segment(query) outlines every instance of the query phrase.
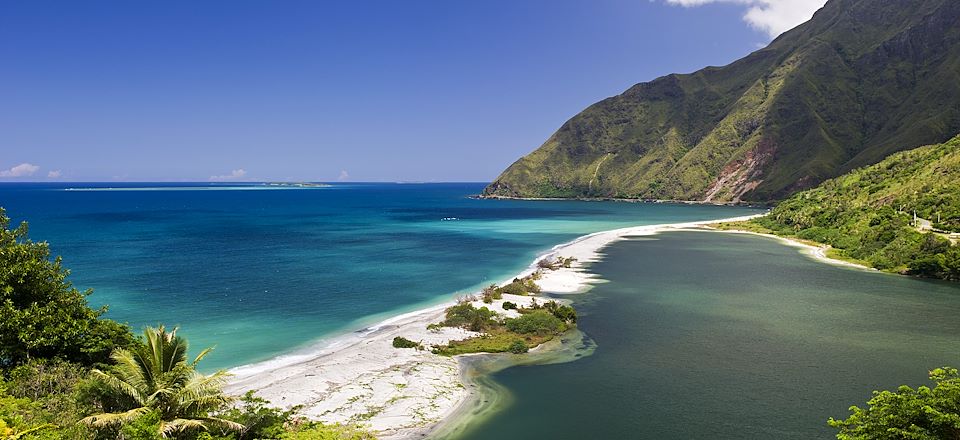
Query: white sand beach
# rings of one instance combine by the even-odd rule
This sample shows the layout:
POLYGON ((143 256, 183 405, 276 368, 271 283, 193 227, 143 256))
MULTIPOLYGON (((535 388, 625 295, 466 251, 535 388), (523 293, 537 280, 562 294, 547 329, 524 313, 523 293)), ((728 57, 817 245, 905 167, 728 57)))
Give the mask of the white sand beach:
MULTIPOLYGON (((282 407, 301 405, 304 416, 325 422, 355 422, 367 425, 383 439, 421 438, 467 399, 470 392, 463 382, 459 359, 432 354, 429 350, 401 349, 392 347, 392 339, 397 336, 420 342, 426 347, 476 335, 466 330, 449 328, 428 331, 427 325, 444 320, 444 310, 457 302, 452 300, 447 303, 392 318, 372 327, 336 339, 326 348, 316 353, 298 358, 279 359, 232 369, 234 376, 226 391, 238 395, 250 390, 282 407)), ((536 262, 543 258, 576 257, 571 267, 545 271, 537 282, 545 293, 581 293, 596 279, 583 269, 585 264, 596 261, 602 248, 625 237, 655 234, 662 231, 704 227, 709 223, 748 220, 756 215, 721 220, 631 227, 590 234, 557 246, 534 262, 519 278, 536 271, 536 262)), ((502 310, 503 300, 525 306, 538 297, 505 295, 503 299, 487 305, 477 300, 476 307, 484 306, 501 313, 515 313, 502 310)))

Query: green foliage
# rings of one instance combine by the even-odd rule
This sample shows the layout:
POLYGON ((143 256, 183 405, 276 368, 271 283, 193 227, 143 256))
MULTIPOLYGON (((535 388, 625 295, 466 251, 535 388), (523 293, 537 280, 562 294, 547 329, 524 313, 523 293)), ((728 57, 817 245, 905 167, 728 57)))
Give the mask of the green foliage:
POLYGON ((442 324, 448 327, 458 327, 465 328, 472 331, 483 331, 494 327, 498 324, 494 319, 495 313, 486 307, 476 308, 469 302, 463 302, 446 309, 445 319, 442 324))
POLYGON ((10 220, 0 207, 0 368, 17 366, 33 358, 51 359, 58 358, 89 366, 107 361, 113 348, 129 346, 134 340, 127 327, 110 320, 99 318, 107 309, 94 310, 88 307, 86 298, 92 291, 80 292, 66 279, 70 272, 61 266, 60 256, 51 260, 49 248, 46 243, 35 243, 27 238, 27 224, 23 223, 15 229, 9 229, 10 220))
POLYGON ((482 296, 483 302, 488 304, 496 300, 502 299, 502 291, 495 285, 491 285, 483 289, 482 296))
POLYGON ((243 426, 235 440, 273 439, 280 438, 286 431, 287 425, 294 421, 296 412, 299 408, 284 410, 271 406, 269 401, 254 395, 254 391, 249 391, 241 397, 237 403, 218 413, 216 417, 237 423, 243 426))
POLYGON ((708 67, 690 74, 671 74, 634 86, 619 95, 595 103, 567 121, 536 150, 512 164, 483 193, 489 196, 522 197, 609 197, 647 199, 734 201, 739 199, 761 202, 779 199, 856 167, 871 164, 898 150, 941 141, 960 131, 960 80, 956 74, 960 56, 955 25, 960 16, 955 0, 928 0, 907 6, 887 0, 831 1, 808 22, 779 37, 768 46, 724 67, 708 67))
POLYGON ((197 364, 209 353, 210 349, 203 350, 192 362, 187 360, 187 341, 176 335, 176 329, 169 332, 161 325, 159 328, 145 328, 143 343, 132 349, 118 349, 111 357, 115 363, 106 371, 96 369, 92 371, 95 378, 103 384, 112 404, 103 409, 107 412, 83 418, 82 422, 96 429, 110 429, 138 422, 145 414, 158 413, 159 419, 158 432, 166 437, 192 434, 213 428, 240 431, 244 427, 235 422, 210 416, 229 401, 221 391, 228 375, 222 370, 210 375, 204 375, 196 371, 197 364))
POLYGON ((524 341, 526 347, 534 347, 552 339, 555 334, 538 334, 534 333, 523 335, 509 331, 503 328, 498 328, 478 336, 458 341, 451 341, 445 346, 434 346, 432 352, 439 355, 450 356, 472 353, 501 353, 512 352, 518 340, 524 341))
POLYGON ((504 326, 510 331, 515 333, 524 335, 529 334, 544 335, 561 333, 567 330, 567 325, 562 321, 551 313, 544 310, 535 310, 531 312, 524 314, 517 318, 509 318, 504 321, 504 326))
POLYGON ((575 310, 572 306, 560 304, 558 301, 550 301, 543 304, 539 304, 534 301, 528 308, 520 309, 520 313, 529 313, 538 310, 543 310, 548 312, 559 319, 563 322, 569 324, 575 324, 577 320, 577 314, 575 310))
POLYGON ((333 424, 327 425, 317 423, 303 429, 288 432, 279 437, 282 440, 376 440, 375 436, 360 427, 352 425, 333 424))
POLYGON ((960 223, 960 137, 946 143, 924 147, 896 154, 873 166, 855 170, 841 177, 827 181, 816 188, 799 193, 781 203, 767 216, 754 220, 750 223, 774 233, 828 244, 837 249, 841 257, 868 264, 879 269, 931 277, 960 280, 960 251, 939 233, 918 231, 912 223, 914 211, 921 218, 940 217, 942 224, 951 226, 960 223))
POLYGON ((497 289, 501 294, 524 295, 539 293, 541 290, 539 286, 535 283, 533 276, 521 278, 516 278, 511 281, 511 283, 497 289))
POLYGON ((932 255, 928 254, 920 256, 909 264, 909 272, 916 275, 934 278, 939 278, 951 280, 960 280, 960 248, 953 246, 949 249, 932 255))
POLYGON ((525 342, 521 339, 517 339, 509 347, 508 351, 515 354, 520 354, 528 352, 529 348, 525 342))
POLYGON ((235 422, 243 426, 242 430, 235 432, 219 430, 201 432, 196 435, 195 440, 246 440, 269 439, 306 439, 359 440, 376 439, 372 434, 359 425, 329 424, 309 421, 298 414, 300 407, 288 409, 280 409, 273 406, 265 399, 255 396, 253 392, 247 392, 239 401, 216 414, 218 418, 235 422))
POLYGON ((56 404, 50 405, 51 401, 58 403, 71 398, 76 394, 69 394, 65 396, 54 394, 42 395, 36 400, 11 392, 11 388, 17 388, 20 384, 0 381, 0 439, 15 438, 36 440, 71 439, 79 440, 90 438, 90 434, 85 427, 76 425, 80 415, 75 412, 73 405, 65 406, 56 404))
POLYGON ((868 408, 850 407, 852 414, 845 420, 830 419, 827 424, 839 430, 837 436, 838 440, 876 440, 899 439, 931 440, 952 439, 960 438, 960 380, 956 369, 945 367, 932 370, 929 376, 936 384, 933 389, 922 385, 916 389, 906 386, 901 386, 895 391, 874 391, 873 398, 867 402, 868 408))
POLYGON ((464 327, 480 319, 484 323, 480 327, 483 334, 462 340, 450 342, 446 345, 432 347, 432 353, 450 356, 469 353, 500 353, 505 352, 522 353, 549 340, 565 331, 577 321, 576 312, 572 307, 552 301, 539 305, 534 299, 530 307, 518 309, 516 304, 507 301, 502 304, 505 310, 516 309, 522 314, 519 318, 508 318, 498 322, 494 313, 485 308, 476 309, 469 303, 464 302, 448 308, 444 325, 457 324, 452 326, 464 327))
POLYGON ((422 349, 422 345, 419 343, 400 336, 396 336, 392 342, 392 346, 396 348, 413 348, 422 349))
POLYGON ((162 426, 161 416, 159 411, 150 411, 146 413, 134 418, 122 426, 120 430, 123 439, 138 440, 164 440, 164 436, 161 433, 163 429, 162 426))
MULTIPOLYGON (((10 396, 27 399, 36 404, 35 411, 32 416, 35 419, 58 424, 74 434, 79 434, 87 430, 75 425, 82 417, 96 409, 99 403, 93 390, 95 386, 88 377, 88 371, 79 365, 59 360, 35 360, 9 371, 6 386, 7 392, 10 396)), ((60 433, 62 437, 70 437, 61 428, 60 433)))

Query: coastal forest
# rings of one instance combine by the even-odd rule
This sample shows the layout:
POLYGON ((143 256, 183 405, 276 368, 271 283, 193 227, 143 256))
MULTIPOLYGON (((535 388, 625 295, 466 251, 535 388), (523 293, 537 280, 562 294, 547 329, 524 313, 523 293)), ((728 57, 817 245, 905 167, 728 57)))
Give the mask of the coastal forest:
POLYGON ((862 168, 823 183, 817 187, 797 194, 777 204, 768 215, 743 223, 722 226, 728 228, 743 228, 830 245, 829 256, 887 271, 925 277, 960 280, 960 200, 960 135, 944 143, 927 146, 895 154, 875 165, 862 168))

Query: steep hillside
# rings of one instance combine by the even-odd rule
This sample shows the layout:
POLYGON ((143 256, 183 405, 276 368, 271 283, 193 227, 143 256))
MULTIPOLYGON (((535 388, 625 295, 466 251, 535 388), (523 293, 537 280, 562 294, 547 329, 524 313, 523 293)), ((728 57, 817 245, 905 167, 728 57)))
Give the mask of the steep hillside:
POLYGON ((839 256, 864 262, 880 269, 941 278, 960 280, 960 246, 950 244, 950 232, 960 231, 960 136, 942 144, 928 146, 894 154, 875 165, 859 169, 823 183, 816 188, 800 192, 779 204, 769 215, 750 222, 777 234, 811 240, 831 245, 839 256), (914 213, 919 219, 914 223, 914 213))
POLYGON ((540 148, 511 165, 483 192, 487 196, 518 197, 604 197, 723 201, 766 201, 779 199, 860 166, 872 164, 896 151, 942 141, 960 131, 960 2, 953 0, 830 0, 810 21, 780 36, 767 47, 727 66, 706 68, 691 74, 673 74, 633 86, 622 94, 594 104, 562 125, 540 148))

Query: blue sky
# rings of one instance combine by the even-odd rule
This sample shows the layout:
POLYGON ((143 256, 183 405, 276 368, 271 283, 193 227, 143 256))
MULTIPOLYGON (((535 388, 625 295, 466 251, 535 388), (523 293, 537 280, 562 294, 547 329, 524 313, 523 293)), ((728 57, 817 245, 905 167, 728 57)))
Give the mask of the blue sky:
MULTIPOLYGON (((161 181, 253 180, 386 181, 489 181, 517 158, 535 149, 561 124, 589 104, 664 74, 726 64, 767 43, 785 25, 750 21, 751 10, 771 11, 770 0, 674 0, 294 1, 268 1, 58 2, 38 0, 0 2, 0 180, 161 181)), ((783 0, 787 3, 815 3, 819 0, 783 0)))

